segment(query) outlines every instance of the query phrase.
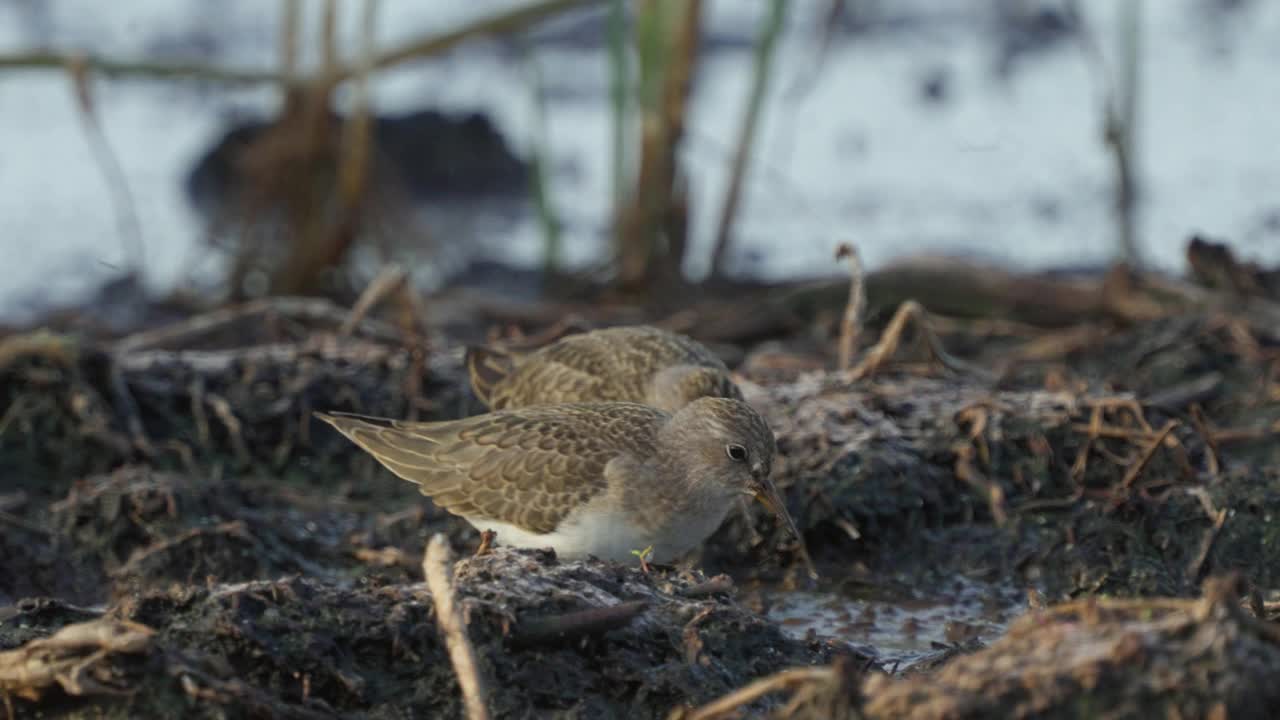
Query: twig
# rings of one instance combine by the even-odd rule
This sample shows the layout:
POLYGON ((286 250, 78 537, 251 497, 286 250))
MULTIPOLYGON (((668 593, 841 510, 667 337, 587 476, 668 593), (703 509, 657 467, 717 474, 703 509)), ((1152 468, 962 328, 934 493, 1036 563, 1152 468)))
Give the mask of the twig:
POLYGON ((339 344, 333 337, 316 336, 310 341, 302 343, 279 343, 223 350, 201 351, 153 351, 132 353, 119 360, 126 372, 143 374, 154 371, 158 367, 186 366, 192 373, 211 374, 230 372, 240 366, 260 364, 286 366, 306 358, 318 358, 327 362, 348 363, 359 365, 390 362, 399 364, 406 353, 401 349, 375 343, 352 340, 339 344))
POLYGON ((1199 499, 1207 514, 1212 521, 1212 525, 1206 530, 1198 554, 1188 566, 1187 574, 1192 583, 1198 583, 1202 578, 1206 568, 1208 559, 1214 545, 1229 515, 1227 508, 1216 509, 1206 490, 1201 487, 1193 487, 1186 491, 1199 499))
MULTIPOLYGON (((338 328, 347 320, 350 311, 324 299, 299 297, 272 297, 214 310, 158 328, 132 334, 118 341, 113 349, 120 354, 164 348, 190 348, 205 343, 207 338, 238 323, 251 324, 260 316, 276 316, 338 328)), ((386 324, 370 318, 360 322, 360 329, 373 337, 395 343, 401 340, 400 334, 386 324)))
POLYGON ((613 606, 594 608, 550 617, 521 620, 513 630, 509 642, 512 648, 524 648, 556 642, 560 643, 602 633, 625 626, 650 606, 647 600, 620 602, 613 606))
POLYGON ((0 692, 10 692, 30 700, 38 700, 49 686, 57 684, 69 695, 78 696, 95 693, 110 694, 126 692, 121 688, 101 682, 96 677, 107 678, 109 674, 94 671, 111 654, 141 654, 149 650, 155 630, 137 623, 117 620, 97 619, 65 626, 49 637, 33 640, 15 649, 0 652, 0 692))
POLYGON ((388 296, 405 287, 408 276, 407 270, 398 265, 390 265, 383 268, 361 294, 337 332, 340 337, 347 337, 359 326, 369 312, 388 296))
POLYGON ((682 637, 685 653, 685 661, 690 667, 698 666, 705 644, 699 632, 699 626, 714 614, 718 609, 716 604, 708 603, 691 619, 686 623, 682 630, 682 637))
POLYGON ((871 349, 860 363, 846 374, 848 382, 855 382, 873 374, 879 370, 897 350, 908 322, 914 322, 934 360, 948 370, 958 373, 973 375, 987 382, 994 380, 994 376, 985 370, 968 364, 946 352, 936 335, 928 323, 928 316, 923 306, 912 299, 902 303, 886 327, 876 345, 871 349))
POLYGON ((734 588, 733 580, 728 575, 720 574, 706 581, 691 586, 679 592, 682 597, 691 598, 698 598, 713 595, 732 592, 734 588))
POLYGON ((797 105, 817 85, 841 25, 841 17, 845 11, 846 0, 829 0, 829 8, 823 17, 821 38, 814 53, 812 67, 805 72, 797 73, 791 85, 784 95, 784 102, 788 105, 797 105))
POLYGON ((137 77, 159 79, 183 79, 187 78, 233 85, 274 83, 285 84, 289 80, 273 70, 230 69, 199 63, 193 63, 119 60, 110 58, 85 56, 78 53, 62 53, 49 50, 39 50, 0 56, 0 70, 11 69, 59 70, 65 68, 72 59, 79 58, 86 65, 86 70, 112 77, 137 77))
POLYGON ((130 390, 118 357, 112 357, 109 372, 110 387, 114 399, 124 417, 134 447, 148 457, 154 456, 155 452, 153 445, 146 433, 142 423, 140 410, 130 390))
MULTIPOLYGON (((601 0, 545 0, 488 17, 453 31, 411 42, 403 46, 381 53, 374 58, 372 65, 373 69, 383 69, 411 60, 443 53, 464 42, 484 37, 502 36, 525 30, 537 23, 577 8, 598 4, 601 0)), ((346 79, 353 74, 349 68, 338 74, 337 79, 346 79)))
POLYGON ((765 97, 768 92, 776 42, 784 24, 789 0, 771 0, 769 13, 764 22, 757 42, 754 67, 754 78, 730 171, 730 183, 723 202, 710 268, 711 277, 723 277, 725 261, 728 251, 748 163, 750 159, 765 97))
POLYGON ((145 247, 134 201, 127 178, 101 124, 91 90, 91 81, 84 58, 73 57, 68 61, 67 68, 85 134, 97 166, 101 172, 111 198, 116 217, 118 230, 133 272, 140 278, 144 275, 145 247))
POLYGON ((1213 371, 1192 380, 1174 385, 1147 396, 1143 400, 1144 405, 1176 411, 1195 403, 1203 402, 1213 397, 1224 384, 1225 379, 1222 373, 1213 371))
POLYGON ((1220 477, 1221 467, 1220 453, 1217 441, 1207 422, 1200 405, 1196 403, 1190 407, 1190 415, 1193 426, 1204 442, 1206 447, 1206 460, 1207 468, 1211 477, 1216 480, 1220 477))
POLYGON ((196 432, 196 441, 202 449, 209 449, 211 437, 208 415, 205 409, 205 376, 196 374, 187 389, 190 399, 191 410, 196 432))
POLYGON ((466 624, 460 608, 456 603, 452 577, 452 554, 447 538, 438 532, 429 540, 423 563, 423 571, 431 593, 438 623, 445 636, 447 648, 457 676, 469 720, 487 720, 489 714, 485 699, 487 695, 482 681, 477 658, 466 632, 466 624))
POLYGON ((960 445, 955 448, 954 474, 959 479, 979 491, 983 493, 996 526, 1003 526, 1007 520, 1007 513, 1004 507, 1005 502, 1003 490, 998 483, 987 479, 983 473, 974 466, 974 459, 977 451, 974 445, 970 443, 960 445))
MULTIPOLYGON (((1094 443, 1101 436, 1103 411, 1102 406, 1096 405, 1091 408, 1088 426, 1083 430, 1087 433, 1085 441, 1082 445, 1070 470, 1071 477, 1078 483, 1083 479, 1087 469, 1089 457, 1094 443)), ((1078 426, 1073 425, 1072 429, 1077 432, 1081 431, 1078 426)))
POLYGON ((1134 443, 1149 442, 1157 433, 1140 429, 1114 426, 1099 426, 1095 429, 1089 425, 1073 423, 1070 428, 1076 432, 1089 433, 1093 439, 1104 438, 1127 440, 1134 443))
POLYGON ((214 411, 214 413, 223 424, 230 437, 233 450, 239 463, 243 466, 250 465, 251 455, 242 435, 242 426, 227 400, 219 395, 208 393, 207 401, 214 411))
POLYGON ((381 567, 402 567, 408 569, 420 568, 423 560, 416 555, 412 555, 394 546, 386 546, 377 548, 355 548, 352 555, 358 560, 365 563, 381 567))
POLYGON ((0 509, 0 522, 5 523, 30 532, 48 537, 58 534, 51 530, 24 519, 5 510, 0 509))
POLYGON ((1169 435, 1180 424, 1175 420, 1169 420, 1143 450, 1138 460, 1129 466, 1121 482, 1121 488, 1128 490, 1140 475, 1153 457, 1155 452, 1169 435))
POLYGON ((1134 160, 1139 73, 1139 49, 1141 29, 1141 8, 1138 0, 1122 4, 1118 48, 1122 58, 1120 78, 1114 77, 1108 68, 1099 45, 1084 16, 1079 0, 1068 0, 1063 8, 1078 31, 1074 33, 1098 91, 1100 108, 1103 118, 1103 140, 1113 160, 1115 173, 1115 207, 1117 226, 1117 240, 1124 257, 1131 265, 1138 266, 1140 259, 1136 239, 1134 211, 1136 205, 1137 185, 1135 175, 1134 160))
POLYGON ((1214 442, 1219 445, 1226 443, 1254 441, 1273 435, 1280 434, 1280 420, 1264 426, 1248 428, 1226 428, 1213 431, 1211 436, 1214 442))
MULTIPOLYGON (((231 69, 199 63, 128 61, 42 50, 0 56, 0 68, 48 69, 64 69, 71 58, 82 57, 87 70, 111 76, 149 77, 159 79, 179 79, 188 78, 234 85, 259 84, 296 85, 296 79, 277 70, 231 69)), ((596 4, 600 0, 547 0, 539 3, 488 17, 449 32, 411 41, 401 46, 384 51, 375 56, 371 65, 375 69, 384 69, 401 63, 444 53, 463 43, 477 38, 500 36, 526 29, 537 23, 573 9, 596 4)), ((354 68, 342 68, 335 71, 330 80, 335 83, 349 79, 358 71, 354 68)))
POLYGON ((220 706, 242 708, 242 714, 257 717, 280 717, 295 720, 323 720, 337 716, 337 712, 321 699, 303 696, 304 706, 286 703, 275 695, 267 693, 251 684, 235 678, 225 679, 217 677, 196 668, 199 663, 192 662, 176 653, 166 653, 165 670, 170 676, 176 678, 180 687, 190 698, 220 706))
POLYGON ((133 574, 150 558, 196 539, 219 535, 239 538, 254 545, 260 545, 256 538, 249 533, 247 525, 243 520, 233 520, 220 523, 214 526, 193 528, 176 536, 160 540, 133 553, 125 564, 112 571, 113 576, 121 577, 133 574))
POLYGON ((854 352, 862 327, 862 316, 865 310, 866 298, 864 283, 864 270, 856 247, 849 243, 843 243, 837 248, 836 259, 848 259, 850 274, 849 296, 842 321, 839 344, 839 369, 844 372, 850 369, 854 352))

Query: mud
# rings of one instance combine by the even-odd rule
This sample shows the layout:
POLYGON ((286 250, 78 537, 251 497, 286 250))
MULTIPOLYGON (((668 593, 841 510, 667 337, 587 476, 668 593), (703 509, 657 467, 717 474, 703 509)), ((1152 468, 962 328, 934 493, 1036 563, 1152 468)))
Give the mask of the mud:
MULTIPOLYGON (((767 415, 778 436, 777 482, 824 577, 815 588, 806 583, 795 546, 762 509, 729 520, 692 562, 708 574, 556 561, 544 553, 503 551, 464 562, 457 572, 470 635, 491 678, 494 716, 663 717, 677 708, 687 713, 773 672, 803 667, 815 686, 792 681, 747 703, 751 712, 803 717, 804 707, 854 715, 979 717, 1003 697, 1023 716, 1076 716, 1094 687, 1099 711, 1140 707, 1162 682, 1175 689, 1167 706, 1192 717, 1261 702, 1275 702, 1254 669, 1274 652, 1271 600, 1280 584, 1273 558, 1280 493, 1274 441, 1280 414, 1276 336, 1263 326, 1209 311, 1128 324, 1042 331, 951 322, 941 341, 978 372, 948 370, 905 344, 886 365, 865 375, 801 369, 831 362, 819 354, 753 371, 754 342, 737 347, 747 397, 767 415), (915 649, 911 669, 874 662, 887 656, 851 632, 789 633, 769 615, 792 589, 902 604, 956 577, 996 587, 1043 609, 993 642, 994 631, 946 633, 915 649), (1162 677, 1158 664, 1110 658, 1185 658, 1188 671, 1162 677), (1239 582, 1199 597, 1226 573, 1239 582)), ((459 340, 368 319, 351 323, 346 311, 319 300, 253 303, 115 340, 38 333, 0 337, 0 652, 0 683, 19 716, 459 716, 461 700, 422 579, 422 550, 432 533, 443 532, 463 555, 476 548, 476 535, 309 417, 318 408, 427 419, 475 413, 459 369, 459 340), (4 662, 24 668, 37 656, 71 672, 6 676, 4 662), (63 647, 55 632, 67 627, 93 642, 63 647)))
MULTIPOLYGON (((41 711, 73 717, 177 717, 275 716, 282 717, 458 717, 461 713, 460 691, 436 626, 431 596, 423 583, 391 583, 368 577, 352 585, 298 576, 227 584, 180 584, 130 594, 98 621, 155 630, 144 652, 114 652, 96 659, 92 675, 130 693, 120 696, 99 692, 86 705, 57 692, 46 695, 41 711)), ((828 661, 836 654, 829 646, 792 640, 770 624, 732 602, 730 586, 719 586, 700 574, 640 570, 593 563, 558 563, 549 552, 500 550, 458 564, 455 587, 488 682, 491 711, 501 717, 539 716, 555 712, 561 717, 663 717, 675 706, 705 702, 757 676, 792 666, 828 661), (569 618, 626 604, 636 611, 586 626, 569 618)), ((0 629, 0 646, 6 647, 59 630, 85 614, 63 606, 27 602, 0 629)), ((5 679, 5 662, 0 658, 0 683, 5 679)))
POLYGON ((857 679, 836 665, 798 685, 784 707, 767 715, 776 718, 800 719, 943 718, 1218 717, 1273 718, 1280 701, 1270 670, 1280 658, 1280 636, 1274 624, 1257 619, 1241 605, 1232 581, 1210 583, 1202 600, 1121 600, 1092 598, 1029 614, 1014 624, 1003 638, 973 655, 955 658, 933 673, 895 680, 880 674, 857 679))

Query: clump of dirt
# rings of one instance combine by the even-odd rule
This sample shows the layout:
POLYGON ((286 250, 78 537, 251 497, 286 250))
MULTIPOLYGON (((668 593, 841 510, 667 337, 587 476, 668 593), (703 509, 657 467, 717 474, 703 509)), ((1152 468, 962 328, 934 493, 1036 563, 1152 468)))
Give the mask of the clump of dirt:
MULTIPOLYGON (((1246 325, 1210 316, 1152 321, 1090 339, 1098 347, 1071 352, 1072 370, 1053 363, 1025 364, 1001 377, 948 373, 933 365, 916 372, 893 371, 851 382, 841 373, 817 372, 789 381, 746 385, 749 398, 766 413, 779 438, 778 483, 814 554, 842 575, 857 561, 897 573, 949 567, 959 572, 1010 577, 1059 600, 1085 593, 1193 596, 1208 573, 1239 571, 1254 587, 1275 588, 1280 580, 1264 549, 1277 538, 1272 516, 1280 498, 1272 438, 1280 417, 1279 386, 1270 367, 1280 341, 1246 325)), ((708 546, 707 562, 719 563, 749 555, 762 568, 779 568, 772 559, 791 546, 784 533, 762 513, 753 514, 754 529, 735 518, 708 546)), ((782 568, 796 558, 783 552, 782 568)))
POLYGON ((7 408, 0 440, 0 473, 14 481, 13 487, 48 500, 60 497, 75 480, 135 462, 199 475, 211 470, 269 474, 285 482, 326 485, 342 482, 353 467, 369 466, 351 446, 328 433, 318 434, 312 410, 334 410, 426 419, 454 417, 468 409, 459 360, 443 353, 426 354, 426 339, 365 318, 345 329, 348 313, 325 301, 301 299, 248 304, 105 344, 43 334, 7 338, 0 354, 0 407, 7 408))
MULTIPOLYGON (((111 610, 102 620, 153 633, 144 650, 96 655, 93 677, 110 677, 112 689, 129 694, 47 692, 40 710, 95 717, 268 715, 307 718, 354 714, 371 717, 460 716, 461 700, 455 675, 437 629, 432 600, 424 584, 367 581, 344 585, 312 577, 212 585, 185 585, 139 592, 111 610)), ((597 562, 559 563, 549 552, 500 550, 458 564, 455 588, 490 691, 489 704, 496 717, 559 712, 581 717, 662 717, 674 706, 704 702, 758 676, 790 666, 830 661, 836 653, 827 645, 790 640, 774 626, 731 602, 731 584, 696 573, 650 572, 597 562), (625 606, 628 613, 607 612, 625 606)), ((0 625, 0 648, 55 632, 83 616, 34 606, 0 625)), ((14 683, 0 659, 0 683, 14 683)))
MULTIPOLYGON (((393 510, 379 513, 380 502, 352 500, 350 494, 328 494, 240 475, 225 478, 192 476, 135 465, 76 483, 66 497, 41 509, 20 525, 0 522, 0 547, 10 551, 0 573, 0 597, 51 596, 78 603, 95 603, 170 584, 198 585, 267 579, 293 573, 336 580, 373 575, 389 581, 404 581, 419 571, 421 549, 429 533, 443 531, 459 543, 470 543, 475 532, 461 520, 431 507, 421 496, 404 498, 402 503, 385 503, 393 510)), ((393 477, 371 477, 373 483, 401 483, 393 477)))

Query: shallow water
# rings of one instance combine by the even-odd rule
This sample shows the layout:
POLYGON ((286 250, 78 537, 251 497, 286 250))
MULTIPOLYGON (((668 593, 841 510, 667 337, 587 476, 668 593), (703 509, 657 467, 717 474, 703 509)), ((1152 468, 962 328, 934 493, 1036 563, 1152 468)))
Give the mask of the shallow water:
POLYGON ((778 591, 765 594, 762 599, 767 605, 766 615, 780 624, 786 632, 797 637, 813 636, 848 643, 872 653, 887 670, 905 669, 951 647, 976 642, 986 644, 1003 634, 1009 623, 1026 610, 1026 596, 1019 589, 956 577, 933 586, 916 586, 907 597, 857 597, 841 591, 778 591))

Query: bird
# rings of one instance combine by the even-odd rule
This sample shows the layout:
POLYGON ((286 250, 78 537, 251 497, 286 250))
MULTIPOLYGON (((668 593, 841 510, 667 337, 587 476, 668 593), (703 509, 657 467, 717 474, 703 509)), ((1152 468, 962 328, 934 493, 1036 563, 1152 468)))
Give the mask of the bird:
POLYGON ((484 346, 469 346, 466 351, 466 364, 474 394, 491 410, 560 403, 619 401, 645 404, 674 413, 691 401, 701 397, 744 399, 724 363, 711 351, 691 338, 649 326, 623 326, 570 335, 534 351, 517 352, 484 346))
POLYGON ((753 496, 771 510, 797 539, 801 537, 770 477, 776 447, 774 436, 766 421, 744 401, 704 396, 671 413, 648 405, 625 402, 551 404, 497 411, 445 422, 411 422, 343 413, 315 413, 397 476, 415 483, 434 503, 482 531, 494 531, 497 543, 522 548, 552 548, 561 559, 592 557, 624 563, 645 551, 656 562, 673 563, 698 546, 718 528, 736 499, 753 496))

